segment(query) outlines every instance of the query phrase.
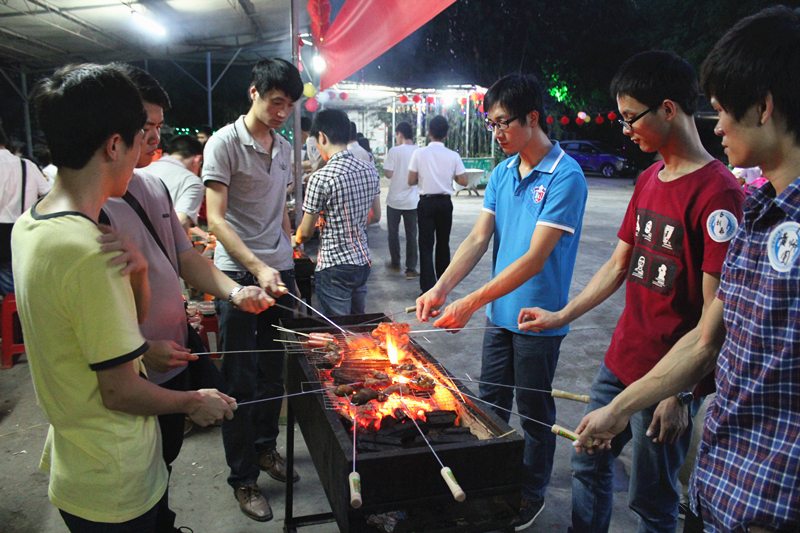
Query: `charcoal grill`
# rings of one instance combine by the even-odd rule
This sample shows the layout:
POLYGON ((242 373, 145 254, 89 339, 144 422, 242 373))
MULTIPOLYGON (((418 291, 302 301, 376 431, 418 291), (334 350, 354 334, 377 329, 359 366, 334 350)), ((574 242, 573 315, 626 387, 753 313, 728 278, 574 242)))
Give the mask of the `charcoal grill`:
MULTIPOLYGON (((461 421, 479 439, 434 446, 443 463, 451 468, 468 499, 461 503, 456 502, 439 473, 441 467, 427 446, 359 451, 356 464, 361 480, 363 505, 357 509, 351 507, 348 476, 353 469, 353 446, 347 418, 335 404, 344 400, 325 392, 289 397, 287 423, 287 465, 290 472, 294 461, 294 421, 297 421, 333 512, 300 517, 293 517, 293 484, 290 476, 287 484, 285 530, 294 532, 299 527, 335 520, 341 532, 378 531, 367 524, 367 516, 404 509, 408 518, 395 531, 413 530, 419 532, 477 532, 503 529, 513 531, 510 525, 519 508, 524 439, 491 411, 482 409, 461 394, 451 393, 461 421)), ((323 389, 317 369, 317 352, 291 343, 287 349, 287 394, 323 389)), ((380 321, 389 322, 389 318, 381 314, 330 317, 337 324, 354 332, 370 332, 380 321)), ((408 348, 429 367, 449 379, 456 389, 470 395, 469 390, 447 372, 431 355, 412 339, 408 348)), ((317 318, 295 318, 281 321, 284 328, 299 332, 341 333, 333 327, 325 327, 317 318)), ((305 338, 286 333, 286 340, 301 340, 305 338)))

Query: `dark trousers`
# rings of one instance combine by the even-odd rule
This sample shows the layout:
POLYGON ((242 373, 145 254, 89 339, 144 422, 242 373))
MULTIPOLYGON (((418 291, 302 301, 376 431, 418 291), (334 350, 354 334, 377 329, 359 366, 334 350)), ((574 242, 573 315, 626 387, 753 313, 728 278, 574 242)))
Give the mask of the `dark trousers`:
POLYGON ((417 212, 418 216, 419 238, 420 286, 423 293, 431 289, 449 266, 450 260, 449 238, 452 225, 452 214, 453 208, 450 195, 445 194, 441 195, 420 196, 417 212), (434 244, 435 246, 435 267, 434 264, 434 244))
POLYGON ((387 221, 389 250, 392 265, 400 266, 400 254, 399 227, 401 216, 404 224, 406 243, 406 271, 412 271, 416 269, 417 265, 417 209, 401 210, 395 209, 387 205, 387 221))
MULTIPOLYGON (((257 461, 260 456, 276 448, 281 401, 276 399, 242 407, 237 410, 233 419, 223 421, 222 434, 227 464, 232 469, 227 481, 234 489, 257 482, 259 472, 257 461)), ((239 353, 224 357, 222 365, 222 374, 227 384, 225 393, 241 402, 281 397, 284 393, 283 375, 285 364, 284 353, 276 351, 257 353, 239 353)), ((284 346, 275 340, 279 335, 275 327, 281 319, 290 317, 292 313, 275 305, 257 315, 234 308, 227 300, 216 299, 215 303, 219 323, 221 351, 259 350, 280 350, 284 346)), ((258 284, 250 272, 225 272, 237 283, 245 286, 258 284)), ((291 290, 295 290, 294 270, 281 271, 282 282, 291 290)), ((276 301, 279 305, 292 308, 296 300, 285 294, 276 301)))
POLYGON ((159 502, 147 512, 140 516, 125 522, 119 523, 111 523, 93 522, 76 516, 59 509, 59 511, 64 521, 71 533, 153 533, 157 515, 161 502, 159 502))

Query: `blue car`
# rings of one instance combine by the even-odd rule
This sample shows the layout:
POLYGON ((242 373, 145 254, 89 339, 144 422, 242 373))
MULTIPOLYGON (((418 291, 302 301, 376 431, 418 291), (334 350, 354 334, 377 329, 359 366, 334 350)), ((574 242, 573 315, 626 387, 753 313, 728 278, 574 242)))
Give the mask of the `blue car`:
POLYGON ((593 171, 601 173, 605 178, 611 178, 625 173, 631 169, 630 165, 626 159, 618 156, 615 150, 603 143, 596 141, 564 141, 559 144, 563 150, 577 161, 581 168, 585 171, 593 171))

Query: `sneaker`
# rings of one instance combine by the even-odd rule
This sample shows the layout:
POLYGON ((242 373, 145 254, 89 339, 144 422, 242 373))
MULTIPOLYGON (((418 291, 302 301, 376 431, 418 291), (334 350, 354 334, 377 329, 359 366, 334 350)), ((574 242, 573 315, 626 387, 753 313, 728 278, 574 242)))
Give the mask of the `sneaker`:
POLYGON ((385 264, 386 268, 390 270, 399 272, 401 269, 400 263, 396 264, 391 262, 392 261, 387 261, 385 264))
POLYGON ((272 520, 273 514, 270 506, 266 499, 260 492, 258 485, 253 483, 235 489, 235 496, 239 503, 240 509, 245 515, 254 520, 261 522, 272 520))
POLYGON ((406 280, 412 280, 419 277, 420 273, 415 270, 411 269, 412 270, 406 270, 405 274, 406 276, 406 280))
MULTIPOLYGON (((280 482, 286 482, 287 477, 286 472, 287 465, 285 459, 281 456, 277 450, 273 450, 260 456, 257 466, 263 471, 264 471, 274 479, 280 482)), ((293 469, 293 482, 297 483, 300 479, 299 474, 293 469)))
POLYGON ((193 533, 192 529, 186 526, 180 526, 182 527, 175 528, 173 529, 173 533, 193 533))
POLYGON ((685 520, 686 516, 691 516, 692 514, 689 503, 686 501, 682 501, 679 503, 678 514, 678 518, 681 520, 685 520))
POLYGON ((544 499, 535 502, 522 497, 521 504, 518 518, 511 523, 515 528, 515 531, 521 531, 530 527, 545 507, 544 499))

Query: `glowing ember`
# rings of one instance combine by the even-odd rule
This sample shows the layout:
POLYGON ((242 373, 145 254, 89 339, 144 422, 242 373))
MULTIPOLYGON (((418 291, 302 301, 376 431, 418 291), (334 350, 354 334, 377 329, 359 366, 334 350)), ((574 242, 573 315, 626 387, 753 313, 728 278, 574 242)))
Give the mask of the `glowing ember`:
POLYGON ((387 335, 386 344, 386 351, 390 361, 393 365, 397 365, 399 360, 399 352, 394 342, 394 335, 387 335))

